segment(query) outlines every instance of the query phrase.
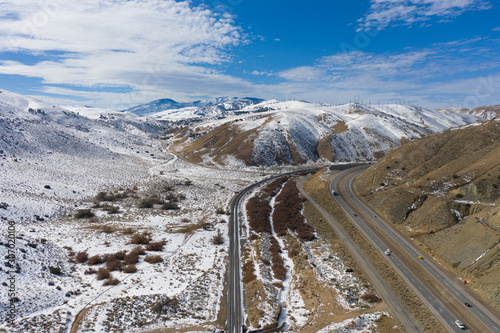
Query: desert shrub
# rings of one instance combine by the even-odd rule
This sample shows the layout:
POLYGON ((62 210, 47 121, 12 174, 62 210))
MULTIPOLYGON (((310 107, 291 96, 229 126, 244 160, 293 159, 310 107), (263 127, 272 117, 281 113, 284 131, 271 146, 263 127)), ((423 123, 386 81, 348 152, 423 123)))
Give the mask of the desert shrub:
POLYGON ((56 267, 50 266, 49 269, 51 274, 58 275, 62 275, 62 271, 60 267, 56 267))
POLYGON ((86 270, 85 269, 84 274, 87 275, 94 274, 98 272, 94 269, 92 268, 90 268, 86 270))
POLYGON ((264 232, 267 233, 271 233, 271 227, 269 219, 272 210, 269 204, 268 199, 261 196, 254 196, 248 200, 246 206, 247 214, 250 226, 255 232, 260 233, 264 232))
POLYGON ((149 198, 144 198, 139 201, 138 206, 140 208, 153 208, 155 203, 153 199, 149 198))
POLYGON ((120 213, 120 208, 117 206, 110 206, 109 209, 107 209, 108 214, 115 214, 120 213))
POLYGON ((82 218, 91 218, 95 216, 91 209, 79 209, 75 215, 75 218, 81 219, 82 218))
POLYGON ((117 228, 113 226, 108 225, 104 225, 100 227, 101 231, 107 234, 109 234, 117 231, 117 228))
POLYGON ((142 246, 138 246, 134 248, 131 252, 135 252, 139 255, 143 255, 147 253, 146 252, 145 250, 142 246))
POLYGON ((106 263, 106 268, 110 271, 121 271, 123 267, 123 265, 122 261, 118 260, 111 260, 106 263))
POLYGON ((216 214, 225 214, 225 212, 223 208, 220 207, 216 209, 216 214))
POLYGON ((381 301, 381 300, 378 296, 373 293, 366 293, 360 297, 362 298, 362 299, 370 303, 377 303, 381 301))
POLYGON ((170 298, 166 296, 162 296, 162 298, 156 302, 151 306, 151 310, 153 313, 160 314, 164 313, 164 312, 169 310, 176 311, 178 307, 179 301, 175 298, 170 298))
POLYGON ((145 257, 144 260, 145 261, 151 264, 158 263, 163 261, 163 258, 159 255, 149 255, 145 257))
POLYGON ((124 260, 125 257, 127 253, 125 250, 121 250, 123 251, 119 251, 114 254, 115 258, 118 260, 124 260))
POLYGON ((280 246, 277 240, 274 236, 270 236, 270 242, 271 244, 269 250, 271 252, 272 258, 272 267, 273 273, 275 278, 284 281, 286 278, 286 273, 287 271, 283 263, 283 259, 280 254, 282 251, 280 246))
POLYGON ((161 208, 164 210, 177 210, 181 208, 175 203, 171 202, 167 202, 163 204, 161 208))
POLYGON ((302 215, 303 205, 304 200, 300 198, 299 192, 295 181, 289 180, 283 187, 281 193, 277 196, 273 214, 272 217, 274 229, 277 234, 281 236, 285 235, 289 229, 296 232, 298 237, 303 241, 315 240, 314 228, 306 223, 302 215))
POLYGON ((96 279, 99 280, 108 279, 110 276, 110 272, 107 268, 101 267, 97 272, 96 279))
POLYGON ((79 263, 85 263, 88 259, 88 253, 85 251, 81 252, 78 252, 75 258, 76 262, 79 263))
POLYGON ((190 180, 188 179, 187 180, 186 179, 184 183, 186 186, 190 186, 194 183, 190 180))
POLYGON ((143 234, 136 234, 131 237, 131 244, 149 244, 151 240, 150 235, 149 233, 145 232, 141 233, 143 234))
POLYGON ((138 263, 139 259, 139 254, 138 252, 133 250, 125 256, 124 260, 125 264, 131 265, 129 264, 134 264, 138 263))
POLYGON ((462 198, 463 196, 463 194, 462 193, 458 193, 457 195, 456 193, 456 198, 462 198))
POLYGON ((224 238, 222 234, 219 229, 217 234, 212 239, 212 243, 215 245, 220 245, 224 243, 224 238))
POLYGON ((100 264, 104 262, 104 259, 99 255, 95 255, 91 257, 90 257, 87 262, 88 265, 96 265, 100 264))
POLYGON ((103 286, 107 286, 111 285, 112 286, 117 285, 121 282, 119 281, 121 280, 114 278, 111 277, 107 279, 103 284, 103 286))
POLYGON ((135 233, 136 231, 136 230, 130 227, 127 228, 122 230, 121 233, 126 235, 130 235, 135 233))
POLYGON ((146 250, 151 251, 163 251, 163 248, 166 243, 165 241, 161 241, 159 242, 150 243, 146 246, 146 250))
POLYGON ((135 264, 130 264, 125 267, 124 266, 123 272, 126 273, 134 273, 138 270, 137 269, 135 264))

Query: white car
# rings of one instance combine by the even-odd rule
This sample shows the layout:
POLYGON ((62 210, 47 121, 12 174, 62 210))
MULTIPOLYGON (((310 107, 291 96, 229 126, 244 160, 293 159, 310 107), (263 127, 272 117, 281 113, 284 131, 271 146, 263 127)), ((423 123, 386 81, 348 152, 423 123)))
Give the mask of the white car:
POLYGON ((384 252, 386 256, 388 256, 393 252, 389 249, 388 249, 384 252))
POLYGON ((455 323, 460 329, 465 329, 465 325, 458 320, 456 320, 455 323))

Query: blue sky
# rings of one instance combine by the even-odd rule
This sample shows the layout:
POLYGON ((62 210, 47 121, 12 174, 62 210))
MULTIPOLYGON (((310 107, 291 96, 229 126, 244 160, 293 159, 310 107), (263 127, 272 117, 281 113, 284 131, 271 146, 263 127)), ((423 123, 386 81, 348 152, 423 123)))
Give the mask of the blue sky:
POLYGON ((199 0, 185 1, 163 0, 99 0, 82 2, 75 0, 0 0, 0 88, 27 95, 35 96, 52 103, 90 105, 120 109, 161 98, 171 98, 184 101, 230 96, 309 100, 313 102, 342 103, 355 98, 374 103, 407 102, 433 108, 452 106, 473 107, 500 103, 500 3, 492 0, 312 0, 307 2, 292 0, 199 0))

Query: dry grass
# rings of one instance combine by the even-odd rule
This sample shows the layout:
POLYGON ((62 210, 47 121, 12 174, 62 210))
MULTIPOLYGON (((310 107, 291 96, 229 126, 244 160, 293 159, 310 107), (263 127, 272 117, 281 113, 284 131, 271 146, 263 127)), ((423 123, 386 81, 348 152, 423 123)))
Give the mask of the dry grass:
POLYGON ((149 263, 151 264, 163 262, 163 258, 161 256, 157 255, 149 255, 144 258, 144 261, 149 263))

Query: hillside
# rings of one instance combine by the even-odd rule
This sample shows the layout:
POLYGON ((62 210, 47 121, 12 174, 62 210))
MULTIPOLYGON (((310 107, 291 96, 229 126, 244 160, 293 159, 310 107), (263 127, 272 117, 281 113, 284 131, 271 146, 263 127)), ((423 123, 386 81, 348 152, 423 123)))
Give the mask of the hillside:
POLYGON ((211 119, 218 116, 224 116, 227 111, 231 111, 238 110, 248 105, 258 103, 263 100, 255 98, 216 98, 215 102, 209 101, 197 101, 184 103, 169 99, 162 99, 139 105, 123 111, 122 112, 135 114, 139 116, 148 116, 161 119, 170 120, 188 119, 195 118, 193 119, 206 118, 211 119))
POLYGON ((148 175, 146 167, 154 157, 149 152, 156 153, 158 144, 154 140, 165 130, 161 123, 153 121, 145 121, 118 114, 101 115, 98 119, 91 119, 65 109, 2 90, 0 94, 0 180, 1 202, 4 209, 0 209, 0 216, 24 220, 33 220, 50 217, 62 213, 76 202, 98 189, 112 185, 126 184, 148 175))
POLYGON ((493 105, 489 106, 484 106, 472 108, 448 108, 440 109, 438 110, 445 111, 451 111, 458 112, 464 114, 474 115, 475 116, 480 117, 486 120, 490 120, 496 118, 500 118, 500 105, 493 105))
POLYGON ((493 120, 488 122, 470 125, 429 136, 407 144, 387 155, 361 175, 356 182, 355 186, 358 192, 385 217, 434 256, 459 275, 471 281, 471 285, 500 308, 500 249, 498 245, 500 238, 500 121, 493 120))
POLYGON ((281 102, 276 100, 271 100, 247 106, 222 119, 202 123, 177 134, 174 147, 193 162, 229 166, 263 166, 303 164, 324 161, 342 162, 372 160, 382 156, 406 142, 453 127, 477 121, 477 117, 450 111, 435 111, 417 107, 401 105, 372 106, 357 104, 333 106, 294 101, 281 102))

